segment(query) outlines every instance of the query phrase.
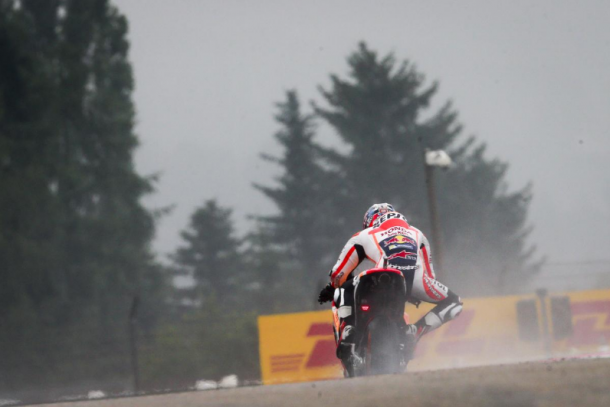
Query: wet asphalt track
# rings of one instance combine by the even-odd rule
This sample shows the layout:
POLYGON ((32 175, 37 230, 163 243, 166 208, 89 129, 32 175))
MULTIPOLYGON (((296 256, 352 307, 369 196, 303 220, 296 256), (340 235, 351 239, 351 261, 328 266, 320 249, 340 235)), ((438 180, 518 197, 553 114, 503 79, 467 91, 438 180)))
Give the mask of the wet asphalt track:
POLYGON ((484 406, 489 407, 528 406, 571 407, 610 406, 610 359, 586 359, 528 363, 392 375, 340 380, 193 392, 103 400, 48 404, 49 407, 201 407, 205 406, 232 407, 284 406, 303 407, 373 407, 382 406, 437 407, 484 406))

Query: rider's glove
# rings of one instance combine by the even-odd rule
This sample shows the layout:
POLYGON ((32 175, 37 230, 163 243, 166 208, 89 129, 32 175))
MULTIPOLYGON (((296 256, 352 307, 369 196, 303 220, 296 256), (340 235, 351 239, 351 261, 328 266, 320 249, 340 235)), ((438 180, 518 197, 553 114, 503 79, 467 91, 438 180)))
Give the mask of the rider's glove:
POLYGON ((321 304, 326 303, 324 302, 332 301, 334 297, 334 290, 335 290, 331 285, 329 282, 319 293, 318 302, 321 304))

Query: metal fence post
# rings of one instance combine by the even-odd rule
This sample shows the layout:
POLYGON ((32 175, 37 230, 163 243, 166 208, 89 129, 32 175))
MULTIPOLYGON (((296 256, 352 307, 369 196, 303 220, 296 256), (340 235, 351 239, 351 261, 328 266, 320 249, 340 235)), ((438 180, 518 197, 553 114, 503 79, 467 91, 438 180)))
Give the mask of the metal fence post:
POLYGON ((137 316, 137 311, 139 303, 139 298, 136 294, 133 298, 130 310, 129 317, 129 321, 128 325, 130 345, 131 363, 133 379, 133 385, 134 393, 138 393, 140 388, 139 377, 138 357, 137 348, 136 328, 137 316))
POLYGON ((536 292, 540 302, 543 330, 543 339, 545 350, 547 354, 547 358, 552 356, 552 342, 550 334, 549 325, 549 320, 547 306, 546 301, 547 293, 547 289, 537 289, 536 292))

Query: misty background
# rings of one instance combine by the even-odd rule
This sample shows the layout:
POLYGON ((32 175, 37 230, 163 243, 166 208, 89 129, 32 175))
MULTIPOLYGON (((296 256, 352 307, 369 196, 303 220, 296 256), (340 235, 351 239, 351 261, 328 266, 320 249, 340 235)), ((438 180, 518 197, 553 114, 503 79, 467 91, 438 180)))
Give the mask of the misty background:
MULTIPOLYGON (((604 1, 566 2, 541 1, 436 3, 392 1, 372 2, 307 2, 297 6, 278 1, 242 2, 153 1, 121 0, 115 3, 130 20, 131 57, 136 77, 134 99, 138 114, 137 132, 142 143, 135 156, 141 174, 162 173, 155 194, 147 198, 149 208, 176 204, 174 211, 159 222, 154 248, 168 254, 179 244, 179 234, 193 209, 212 196, 235 210, 237 220, 248 225, 247 214, 274 213, 274 204, 251 187, 252 182, 269 182, 279 169, 260 160, 258 152, 279 153, 279 147, 272 137, 277 127, 270 112, 285 90, 296 88, 304 102, 321 100, 316 86, 329 84, 329 73, 345 74, 345 57, 361 39, 381 53, 394 52, 398 58, 410 58, 425 74, 428 82, 440 81, 436 107, 448 99, 454 102, 467 136, 471 134, 488 144, 487 156, 509 162, 506 180, 513 190, 532 181, 534 195, 527 218, 534 227, 529 239, 551 263, 609 260, 605 243, 610 240, 610 180, 608 161, 610 150, 610 59, 609 4, 604 1), (584 238, 578 248, 565 243, 584 238)), ((317 139, 323 144, 338 146, 338 139, 327 126, 322 125, 317 139)), ((408 216, 410 208, 401 208, 408 216)))
POLYGON ((528 293, 541 286, 555 291, 609 287, 610 263, 606 248, 610 235, 610 180, 607 161, 610 151, 609 5, 599 0, 582 3, 528 2, 302 2, 79 0, 3 0, 0 9, 0 297, 0 399, 55 400, 100 389, 111 394, 187 388, 199 379, 215 379, 235 372, 243 383, 259 383, 257 315, 325 309, 314 301, 344 242, 360 228, 364 211, 375 201, 391 202, 431 238, 423 159, 424 148, 445 149, 455 161, 452 169, 435 172, 445 265, 437 270, 443 282, 465 297, 528 293))

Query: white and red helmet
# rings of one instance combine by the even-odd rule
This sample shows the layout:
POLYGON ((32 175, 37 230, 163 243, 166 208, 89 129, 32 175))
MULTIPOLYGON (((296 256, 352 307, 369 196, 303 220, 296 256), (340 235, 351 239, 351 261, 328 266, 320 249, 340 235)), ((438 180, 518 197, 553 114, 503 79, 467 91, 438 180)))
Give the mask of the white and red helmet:
POLYGON ((390 212, 395 212, 394 208, 391 204, 387 203, 378 203, 380 204, 375 204, 370 207, 366 212, 364 216, 363 229, 369 228, 373 225, 375 221, 378 217, 390 212))

